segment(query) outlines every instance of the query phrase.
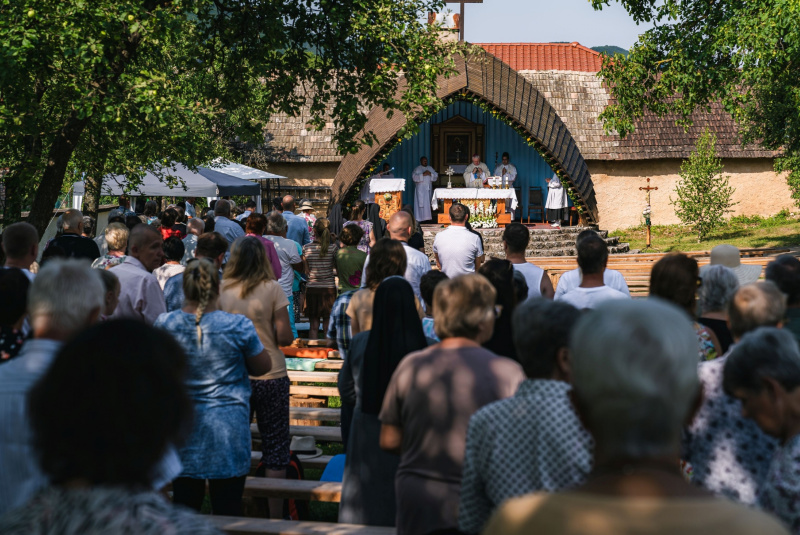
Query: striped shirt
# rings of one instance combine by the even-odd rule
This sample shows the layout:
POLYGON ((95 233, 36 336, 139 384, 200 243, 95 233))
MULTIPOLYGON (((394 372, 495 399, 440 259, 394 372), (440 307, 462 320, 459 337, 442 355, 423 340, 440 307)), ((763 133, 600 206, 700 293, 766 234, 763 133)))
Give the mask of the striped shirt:
POLYGON ((317 242, 313 242, 303 246, 303 252, 309 267, 309 271, 308 288, 336 288, 333 269, 334 267, 336 248, 332 243, 328 248, 327 255, 321 256, 321 245, 317 242))

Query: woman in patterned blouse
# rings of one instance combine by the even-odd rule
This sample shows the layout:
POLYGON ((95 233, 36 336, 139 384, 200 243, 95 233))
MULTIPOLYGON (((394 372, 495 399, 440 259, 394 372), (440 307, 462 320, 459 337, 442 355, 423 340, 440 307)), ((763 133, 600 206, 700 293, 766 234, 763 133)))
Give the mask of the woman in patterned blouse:
POLYGON ((370 253, 370 249, 376 244, 376 238, 372 222, 363 219, 366 211, 366 205, 363 201, 359 200, 354 203, 351 213, 351 220, 345 221, 343 226, 354 224, 360 227, 365 232, 358 245, 358 249, 368 254, 370 253))

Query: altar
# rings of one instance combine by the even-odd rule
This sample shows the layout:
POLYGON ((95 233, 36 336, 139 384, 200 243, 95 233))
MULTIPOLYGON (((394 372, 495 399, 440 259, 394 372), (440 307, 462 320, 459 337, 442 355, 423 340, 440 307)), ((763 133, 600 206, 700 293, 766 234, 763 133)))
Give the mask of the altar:
POLYGON ((502 227, 511 222, 511 214, 517 207, 518 203, 515 189, 465 188, 437 188, 433 193, 431 204, 432 210, 438 210, 440 199, 443 204, 443 213, 439 214, 437 221, 441 224, 449 224, 449 210, 454 200, 460 202, 470 208, 470 222, 473 228, 491 228, 502 227), (506 214, 506 206, 510 206, 511 212, 506 214))

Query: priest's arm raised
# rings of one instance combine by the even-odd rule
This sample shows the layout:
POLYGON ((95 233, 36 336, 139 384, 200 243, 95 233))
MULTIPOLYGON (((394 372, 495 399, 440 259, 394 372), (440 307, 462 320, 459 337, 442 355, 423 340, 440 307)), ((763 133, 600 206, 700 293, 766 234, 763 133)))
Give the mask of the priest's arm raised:
POLYGON ((478 188, 483 187, 490 174, 489 170, 485 163, 481 162, 477 166, 473 163, 470 163, 466 168, 463 174, 466 186, 478 188))

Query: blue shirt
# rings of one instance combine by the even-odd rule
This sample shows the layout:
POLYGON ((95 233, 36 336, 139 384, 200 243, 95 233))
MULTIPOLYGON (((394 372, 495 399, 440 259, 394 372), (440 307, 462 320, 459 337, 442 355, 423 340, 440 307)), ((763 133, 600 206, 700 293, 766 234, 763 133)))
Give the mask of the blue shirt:
POLYGON ((183 284, 183 273, 180 273, 167 280, 163 289, 167 312, 171 312, 182 308, 184 299, 183 284))
POLYGON ((284 211, 282 214, 288 224, 287 235, 286 237, 298 243, 302 246, 312 242, 311 240, 307 224, 304 218, 298 216, 289 211, 284 211))
POLYGON ((215 221, 215 232, 219 233, 228 241, 230 250, 230 245, 238 238, 245 235, 245 233, 241 226, 237 223, 224 216, 216 216, 215 221))
POLYGON ((355 291, 349 291, 340 295, 334 303, 331 312, 328 330, 326 334, 327 338, 331 339, 336 341, 338 350, 342 359, 345 359, 352 338, 351 329, 351 318, 345 313, 355 291))
POLYGON ((201 321, 202 339, 199 345, 194 315, 179 310, 160 314, 154 325, 172 334, 187 354, 189 367, 186 381, 189 393, 195 404, 195 418, 192 432, 178 454, 184 467, 180 477, 222 479, 246 475, 250 469, 251 435, 249 422, 251 389, 245 360, 261 353, 264 349, 251 320, 241 315, 215 311, 203 315, 201 321))

